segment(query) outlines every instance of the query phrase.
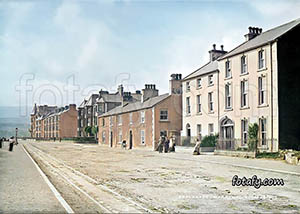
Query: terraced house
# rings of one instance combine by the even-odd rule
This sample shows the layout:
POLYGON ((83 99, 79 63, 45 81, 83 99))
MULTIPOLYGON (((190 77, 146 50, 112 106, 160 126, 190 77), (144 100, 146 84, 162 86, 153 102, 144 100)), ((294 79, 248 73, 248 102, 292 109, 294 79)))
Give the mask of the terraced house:
POLYGON ((236 149, 240 147, 247 147, 248 133, 249 124, 257 123, 259 126, 259 150, 274 152, 281 148, 299 149, 300 135, 299 129, 300 125, 300 101, 299 97, 300 89, 299 84, 300 78, 299 74, 300 68, 300 43, 299 39, 300 33, 300 18, 267 31, 263 32, 261 28, 253 27, 249 27, 249 31, 245 36, 246 41, 230 51, 219 56, 213 68, 206 72, 205 68, 209 66, 208 64, 198 71, 205 71, 207 75, 206 81, 209 81, 209 72, 215 71, 215 84, 218 84, 214 89, 207 85, 202 86, 202 91, 196 89, 199 76, 195 77, 191 74, 184 79, 183 97, 184 115, 183 123, 184 129, 184 135, 191 138, 201 134, 219 133, 219 149, 236 149), (197 95, 208 99, 202 99, 201 106, 208 106, 208 110, 203 112, 206 116, 196 116, 199 109, 199 104, 197 95), (190 85, 194 87, 193 91, 189 93, 188 86, 190 85), (190 117, 194 117, 193 124, 191 121, 190 117), (192 105, 190 112, 188 107, 192 105), (213 114, 210 114, 210 110, 213 110, 213 114))
POLYGON ((75 104, 70 104, 69 106, 61 107, 43 105, 43 106, 34 106, 33 112, 31 116, 32 120, 31 125, 32 134, 31 137, 37 139, 50 139, 69 138, 76 137, 77 133, 77 112, 75 104))
POLYGON ((120 146, 123 141, 126 141, 127 148, 131 149, 135 147, 151 147, 155 149, 158 143, 160 136, 163 135, 170 137, 174 137, 178 144, 180 141, 180 136, 182 121, 181 113, 182 111, 182 103, 181 74, 173 74, 170 83, 170 93, 168 94, 159 95, 158 91, 154 85, 146 84, 144 89, 142 91, 142 97, 141 101, 130 103, 125 103, 99 116, 98 119, 99 128, 98 135, 98 142, 101 144, 105 144, 111 147, 115 147, 120 146))

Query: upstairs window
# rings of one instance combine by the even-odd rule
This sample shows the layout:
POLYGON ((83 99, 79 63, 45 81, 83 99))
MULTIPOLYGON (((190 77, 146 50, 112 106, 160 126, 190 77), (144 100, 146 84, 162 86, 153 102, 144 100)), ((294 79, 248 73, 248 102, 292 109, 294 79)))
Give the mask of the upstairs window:
POLYGON ((264 76, 262 76, 258 78, 258 82, 259 94, 259 105, 263 105, 266 104, 266 77, 264 76))
POLYGON ((132 114, 134 113, 130 113, 129 116, 129 123, 132 124, 133 123, 132 118, 132 114))
POLYGON ((160 110, 160 120, 168 120, 168 110, 167 109, 164 109, 160 110))
POLYGON ((122 116, 120 115, 117 116, 118 125, 122 125, 122 116))
POLYGON ((232 107, 232 97, 231 84, 226 84, 225 87, 225 108, 227 109, 231 109, 232 107))
POLYGON ((208 78, 208 84, 209 86, 213 85, 213 75, 209 75, 208 78))
POLYGON ((258 67, 259 69, 263 69, 265 66, 265 51, 264 50, 260 50, 258 53, 258 67))
POLYGON ((141 123, 145 123, 145 111, 142 111, 141 114, 141 123))
POLYGON ((190 91, 190 82, 186 82, 186 91, 190 91))
POLYGON ((201 95, 197 95, 197 113, 201 113, 201 95))
POLYGON ((241 59, 241 74, 246 74, 247 72, 247 67, 246 56, 242 56, 241 59))
POLYGON ((209 104, 208 108, 209 106, 209 112, 213 112, 213 93, 211 92, 209 93, 208 94, 208 106, 209 104))
POLYGON ((229 60, 225 62, 225 78, 230 78, 231 76, 231 63, 229 60))
POLYGON ((241 82, 241 107, 247 107, 248 105, 248 81, 246 80, 242 81, 241 82))
POLYGON ((200 78, 198 79, 197 80, 197 88, 201 88, 201 78, 200 78))
POLYGON ((186 113, 189 114, 191 113, 190 98, 190 97, 187 97, 186 100, 186 113))

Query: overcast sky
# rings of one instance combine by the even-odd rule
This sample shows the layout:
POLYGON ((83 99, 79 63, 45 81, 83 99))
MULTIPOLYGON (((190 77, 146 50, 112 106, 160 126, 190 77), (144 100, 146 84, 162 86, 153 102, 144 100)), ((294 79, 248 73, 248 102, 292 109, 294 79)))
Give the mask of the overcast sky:
POLYGON ((96 92, 101 88, 114 92, 118 84, 123 83, 128 90, 134 91, 143 88, 146 83, 156 84, 161 94, 168 92, 168 81, 171 73, 180 73, 185 76, 209 61, 208 51, 212 48, 212 44, 216 43, 218 48, 222 43, 227 51, 232 49, 243 41, 249 26, 261 27, 266 30, 300 17, 300 1, 296 0, 274 1, 220 1, 154 1, 107 1, 85 0, 78 1, 34 0, 13 0, 11 1, 0 1, 0 67, 1 75, 0 106, 32 105, 33 102, 48 104, 63 105, 67 103, 74 103, 79 104, 89 93, 96 92))

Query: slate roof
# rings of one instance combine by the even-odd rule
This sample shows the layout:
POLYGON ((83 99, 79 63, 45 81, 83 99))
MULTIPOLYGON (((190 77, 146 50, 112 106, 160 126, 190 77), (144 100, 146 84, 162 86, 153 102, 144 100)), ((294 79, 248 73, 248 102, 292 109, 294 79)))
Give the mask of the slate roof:
POLYGON ((243 43, 231 51, 224 55, 217 60, 219 60, 230 57, 261 46, 269 43, 277 39, 292 29, 300 24, 300 18, 279 26, 264 32, 252 39, 243 43))
POLYGON ((187 76, 182 80, 185 80, 190 79, 201 75, 213 72, 217 70, 218 70, 218 64, 217 60, 213 60, 215 61, 212 61, 206 64, 193 72, 187 76))
POLYGON ((102 102, 122 102, 122 96, 121 98, 120 94, 116 93, 118 94, 103 94, 99 100, 98 98, 98 102, 102 100, 104 101, 102 102))
POLYGON ((149 99, 143 102, 138 101, 133 103, 130 103, 124 106, 120 106, 116 107, 109 111, 101 115, 101 117, 104 116, 109 116, 124 113, 133 112, 131 111, 136 111, 153 107, 154 106, 167 98, 172 95, 166 94, 162 94, 164 95, 157 96, 149 99))

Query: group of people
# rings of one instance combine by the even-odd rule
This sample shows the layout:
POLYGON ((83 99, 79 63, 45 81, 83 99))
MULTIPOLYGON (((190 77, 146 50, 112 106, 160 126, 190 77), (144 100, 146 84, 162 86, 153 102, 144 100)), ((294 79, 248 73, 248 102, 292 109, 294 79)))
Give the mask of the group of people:
POLYGON ((156 151, 158 151, 160 153, 164 152, 165 153, 171 152, 175 152, 175 141, 174 137, 171 137, 169 138, 163 135, 162 135, 159 140, 158 147, 157 145, 156 151))

